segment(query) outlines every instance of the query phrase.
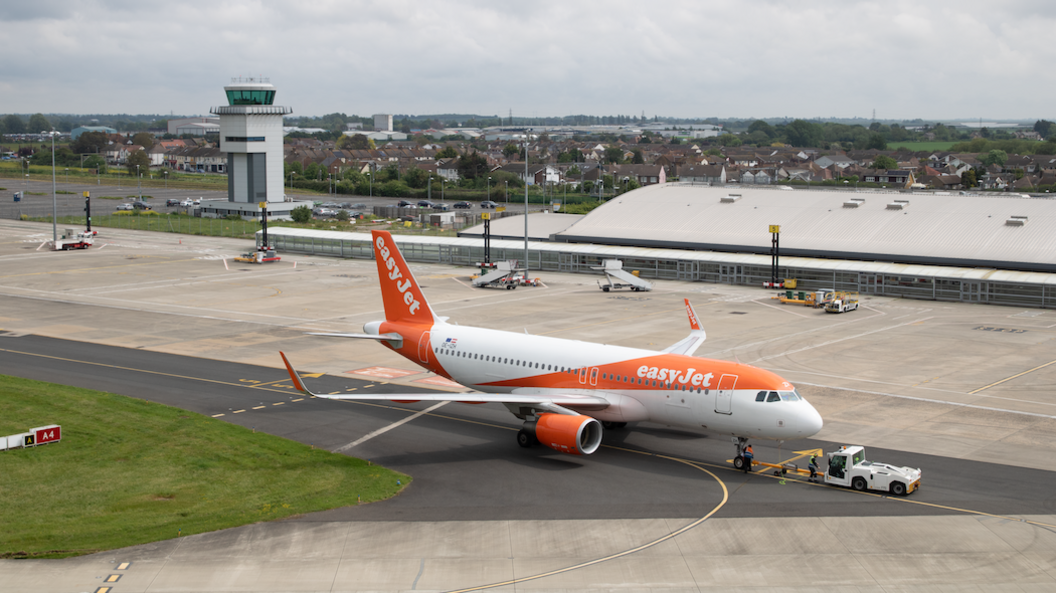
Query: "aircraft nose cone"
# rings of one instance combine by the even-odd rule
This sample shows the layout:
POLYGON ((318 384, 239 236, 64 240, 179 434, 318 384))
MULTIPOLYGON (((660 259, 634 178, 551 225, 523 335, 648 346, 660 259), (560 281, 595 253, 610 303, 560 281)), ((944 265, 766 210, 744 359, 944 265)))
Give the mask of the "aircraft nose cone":
POLYGON ((802 419, 802 424, 805 438, 819 433, 823 426, 823 420, 817 410, 808 404, 802 419))

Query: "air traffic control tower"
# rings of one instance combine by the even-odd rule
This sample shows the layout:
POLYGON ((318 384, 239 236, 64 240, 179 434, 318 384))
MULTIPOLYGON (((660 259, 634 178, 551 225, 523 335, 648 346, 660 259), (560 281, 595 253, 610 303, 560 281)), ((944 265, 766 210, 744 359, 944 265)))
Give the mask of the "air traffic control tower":
POLYGON ((220 118, 220 151, 227 154, 228 200, 203 202, 201 206, 201 215, 209 217, 224 217, 235 214, 248 218, 259 218, 260 204, 266 202, 269 218, 288 218, 291 209, 303 203, 286 201, 284 188, 283 116, 292 112, 292 108, 274 105, 276 88, 265 79, 237 78, 224 88, 228 102, 226 106, 213 107, 210 111, 220 118))

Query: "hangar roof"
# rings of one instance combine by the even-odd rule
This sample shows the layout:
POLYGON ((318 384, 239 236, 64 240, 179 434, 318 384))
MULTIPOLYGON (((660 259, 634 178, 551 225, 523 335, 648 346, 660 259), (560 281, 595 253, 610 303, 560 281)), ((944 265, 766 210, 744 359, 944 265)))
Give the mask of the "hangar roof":
MULTIPOLYGON (((556 213, 531 213, 528 217, 528 236, 530 240, 549 240, 550 236, 564 230, 579 220, 583 218, 583 215, 556 213)), ((523 240, 525 231, 524 214, 492 219, 490 226, 491 235, 493 239, 519 239, 523 240)), ((457 232, 459 237, 470 237, 483 238, 484 225, 480 224, 457 232)))
POLYGON ((772 244, 768 225, 780 225, 780 255, 958 266, 983 266, 1017 270, 1056 271, 1056 199, 996 194, 914 193, 890 191, 862 191, 782 190, 778 188, 718 187, 671 183, 644 187, 614 198, 568 228, 553 235, 559 241, 767 254, 772 244))

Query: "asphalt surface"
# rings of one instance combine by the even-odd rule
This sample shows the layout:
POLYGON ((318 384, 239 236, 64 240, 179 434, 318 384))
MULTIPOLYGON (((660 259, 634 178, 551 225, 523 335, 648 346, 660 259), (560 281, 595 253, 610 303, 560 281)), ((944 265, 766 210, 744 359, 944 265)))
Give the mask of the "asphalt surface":
MULTIPOLYGON (((864 496, 842 489, 809 484, 798 478, 779 478, 761 470, 751 476, 735 471, 726 462, 734 448, 727 439, 644 423, 606 433, 603 449, 589 457, 568 456, 540 447, 524 450, 513 439, 520 422, 498 405, 472 406, 452 403, 368 440, 347 453, 412 475, 415 482, 399 497, 369 506, 343 508, 300 517, 296 521, 411 521, 697 518, 707 513, 721 495, 719 484, 683 461, 693 462, 717 473, 731 491, 730 500, 715 517, 834 517, 944 515, 971 512, 1004 515, 1052 514, 1056 509, 1056 489, 1052 489, 1052 472, 870 447, 870 459, 925 469, 921 489, 908 497, 864 496)), ((304 398, 293 389, 284 371, 278 369, 8 332, 0 335, 0 373, 117 393, 179 407, 316 446, 335 449, 425 409, 425 404, 365 403, 304 398)), ((367 390, 379 393, 416 393, 425 389, 348 377, 325 375, 305 378, 312 390, 327 393, 367 390)), ((795 452, 816 448, 832 450, 839 444, 805 439, 783 444, 755 442, 757 461, 780 462, 797 456, 795 452)))

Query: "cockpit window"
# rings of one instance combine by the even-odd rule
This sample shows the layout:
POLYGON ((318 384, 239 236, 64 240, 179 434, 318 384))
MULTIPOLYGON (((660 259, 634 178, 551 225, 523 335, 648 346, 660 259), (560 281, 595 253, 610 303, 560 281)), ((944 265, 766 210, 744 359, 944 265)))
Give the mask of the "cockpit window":
POLYGON ((779 393, 782 401, 799 401, 800 397, 798 395, 795 391, 784 391, 779 393))
POLYGON ((764 402, 766 398, 767 392, 765 391, 759 391, 757 394, 755 401, 760 402, 764 402))
POLYGON ((773 402, 780 401, 780 397, 777 392, 773 391, 770 391, 766 401, 769 402, 773 402))

